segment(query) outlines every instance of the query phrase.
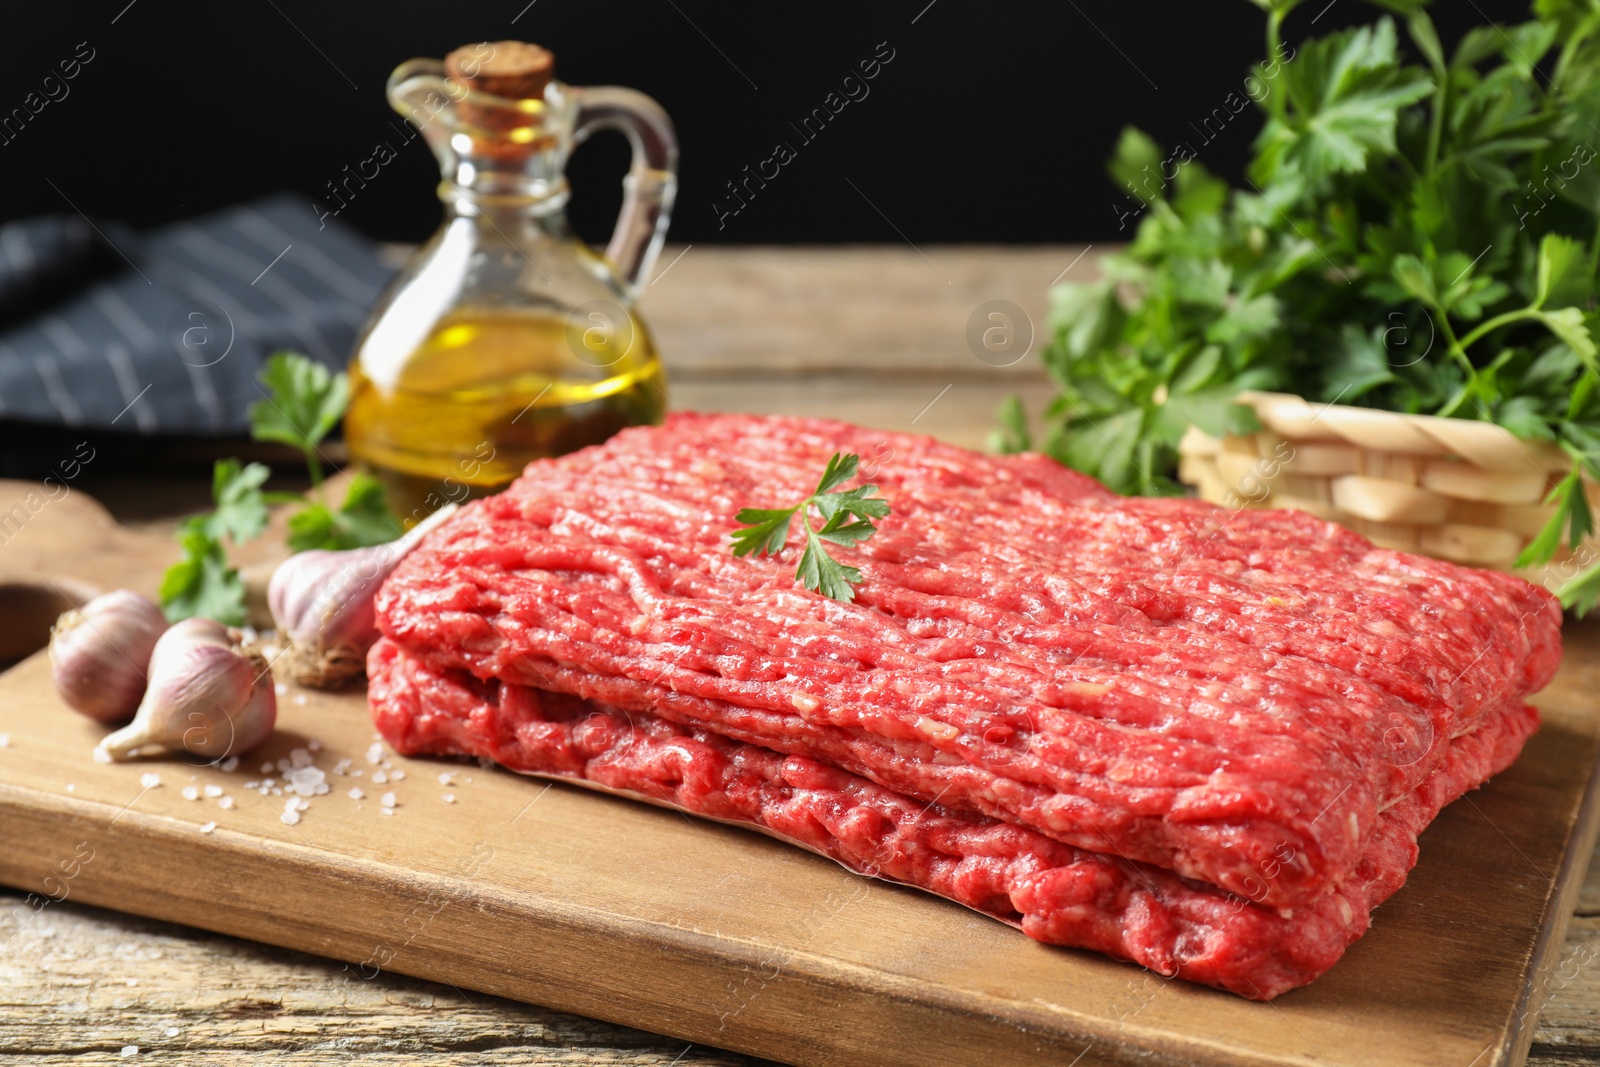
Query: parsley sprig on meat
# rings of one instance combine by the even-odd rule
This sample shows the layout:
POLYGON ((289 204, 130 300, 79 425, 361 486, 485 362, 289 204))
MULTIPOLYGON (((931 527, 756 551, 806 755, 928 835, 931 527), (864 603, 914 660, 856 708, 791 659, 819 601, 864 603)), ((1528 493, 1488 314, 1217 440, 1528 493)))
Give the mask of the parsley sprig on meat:
POLYGON ((879 489, 873 483, 842 491, 836 488, 856 476, 860 460, 858 455, 833 453, 813 494, 788 509, 743 508, 735 517, 745 527, 731 533, 733 554, 741 557, 754 554, 775 555, 788 545, 794 519, 798 514, 806 543, 795 576, 806 588, 839 601, 853 602, 855 584, 861 581, 860 569, 839 563, 828 554, 824 541, 848 547, 870 538, 878 529, 872 520, 887 517, 891 507, 885 499, 873 496, 879 489), (808 516, 813 507, 820 513, 824 524, 814 531, 808 516))
MULTIPOLYGON (((1427 0, 1372 0, 1395 16, 1288 46, 1281 25, 1302 0, 1253 0, 1266 14, 1266 55, 1227 109, 1255 104, 1261 123, 1244 183, 1235 188, 1207 172, 1187 143, 1168 153, 1137 129, 1124 130, 1110 168, 1131 219, 1129 248, 1106 259, 1103 280, 1056 287, 1045 364, 1059 390, 1036 436, 1014 400, 1002 410, 997 445, 1008 452, 1035 447, 1127 494, 1174 494, 1177 443, 1190 423, 1215 436, 1258 429, 1252 413, 1232 401, 1245 388, 1294 392, 1318 401, 1495 422, 1521 438, 1555 443, 1589 476, 1600 479, 1600 364, 1596 283, 1600 246, 1600 0, 1534 0, 1530 22, 1476 27, 1447 51, 1426 11, 1427 0)), ((1537 567, 1591 531, 1581 475, 1554 486, 1555 516, 1517 563, 1537 567)), ((1567 605, 1585 608, 1600 596, 1600 574, 1591 571, 1562 591, 1567 605)))

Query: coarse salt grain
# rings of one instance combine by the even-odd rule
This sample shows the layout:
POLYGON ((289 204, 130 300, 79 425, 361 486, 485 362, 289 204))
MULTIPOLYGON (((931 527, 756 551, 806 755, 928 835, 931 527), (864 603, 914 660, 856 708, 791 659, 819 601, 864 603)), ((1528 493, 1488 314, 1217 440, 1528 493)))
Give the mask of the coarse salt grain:
POLYGON ((337 761, 332 769, 332 773, 339 776, 343 776, 350 770, 351 764, 351 760, 347 758, 342 758, 337 761))
POLYGON ((437 780, 441 785, 448 786, 453 784, 454 775, 449 771, 439 773, 437 780))
POLYGON ((451 793, 445 793, 442 797, 443 802, 450 804, 455 803, 456 799, 455 795, 451 793))
POLYGON ((287 684, 283 683, 275 683, 274 688, 275 694, 279 696, 287 694, 288 690, 287 684))
POLYGON ((298 811, 291 809, 283 812, 280 816, 280 820, 284 823, 293 826, 299 822, 301 817, 298 811))
POLYGON ((367 763, 378 764, 382 759, 382 747, 380 743, 375 742, 369 746, 366 755, 367 763))
POLYGON ((322 743, 317 739, 313 738, 308 741, 307 747, 311 753, 315 753, 320 751, 322 747, 322 743))
POLYGON ((147 772, 141 775, 140 781, 142 786, 147 789, 156 787, 160 785, 161 780, 159 775, 153 772, 147 772))
POLYGON ((120 1055, 123 1059, 139 1055, 139 1047, 136 1045, 126 1045, 121 1048, 120 1055))
POLYGON ((373 771, 371 779, 374 783, 380 784, 384 784, 388 782, 388 775, 382 769, 373 771))
POLYGON ((405 780, 406 774, 403 770, 396 769, 390 773, 390 778, 395 781, 405 780))
POLYGON ((70 793, 75 792, 75 784, 69 782, 66 786, 66 791, 70 793))
POLYGON ((239 756, 230 756, 221 763, 220 767, 223 772, 230 773, 234 772, 237 768, 239 764, 239 756))
POLYGON ((208 822, 200 826, 200 832, 207 834, 213 832, 217 825, 215 821, 208 821, 208 822))
POLYGON ((395 793, 391 791, 383 794, 380 799, 380 803, 386 808, 391 808, 395 807, 397 802, 395 793))
POLYGON ((183 787, 181 794, 184 798, 192 801, 199 799, 200 794, 197 787, 192 785, 183 787))
POLYGON ((274 770, 274 764, 269 761, 262 764, 260 770, 262 774, 271 774, 274 770))
POLYGON ((171 1037, 177 1036, 180 1032, 179 1027, 167 1027, 164 1031, 164 1036, 171 1037))
POLYGON ((230 796, 223 795, 218 801, 218 806, 225 810, 234 808, 235 800, 230 796))
POLYGON ((258 781, 246 781, 243 787, 247 789, 255 789, 259 787, 261 783, 258 781))
POLYGON ((9 733, 0 733, 0 748, 5 748, 10 746, 10 737, 9 733))
POLYGON ((381 815, 389 816, 395 814, 395 809, 389 808, 379 808, 381 815))
POLYGON ((382 767, 387 770, 393 767, 392 761, 385 759, 381 763, 382 767))
POLYGON ((307 703, 307 697, 302 693, 298 693, 293 696, 292 701, 296 706, 305 706, 307 703))
POLYGON ((214 784, 209 784, 203 787, 203 794, 209 798, 213 798, 220 797, 223 793, 223 788, 214 784))
POLYGON ((347 794, 348 797, 354 800, 360 800, 364 798, 364 791, 358 787, 352 787, 347 794))

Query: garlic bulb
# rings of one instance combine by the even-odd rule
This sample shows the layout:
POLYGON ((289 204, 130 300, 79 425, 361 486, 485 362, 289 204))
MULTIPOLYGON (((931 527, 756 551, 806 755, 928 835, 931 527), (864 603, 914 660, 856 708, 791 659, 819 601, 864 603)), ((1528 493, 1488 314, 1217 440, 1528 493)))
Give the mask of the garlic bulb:
POLYGON ((422 521, 396 541, 366 548, 342 551, 310 550, 298 553, 279 565, 272 577, 267 594, 274 621, 286 646, 280 661, 297 684, 332 689, 363 676, 366 654, 377 638, 374 603, 378 588, 403 558, 428 533, 458 510, 450 503, 422 521))
POLYGON ((148 598, 127 590, 117 590, 96 598, 81 608, 65 612, 52 627, 48 653, 57 692, 69 707, 99 722, 110 724, 124 723, 133 716, 146 689, 146 675, 156 642, 169 625, 160 608, 148 598))
POLYGON ((238 632, 205 618, 191 618, 173 625, 156 643, 149 665, 149 685, 133 722, 103 739, 95 752, 98 759, 124 760, 150 748, 187 752, 206 758, 218 759, 249 750, 270 737, 276 720, 276 697, 269 664, 257 650, 241 647, 238 632))

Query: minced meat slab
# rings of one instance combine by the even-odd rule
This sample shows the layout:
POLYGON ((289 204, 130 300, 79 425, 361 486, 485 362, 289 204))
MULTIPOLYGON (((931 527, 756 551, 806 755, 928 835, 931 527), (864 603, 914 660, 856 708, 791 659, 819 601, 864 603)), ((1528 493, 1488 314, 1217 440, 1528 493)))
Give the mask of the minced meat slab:
POLYGON ((464 755, 490 758, 513 770, 566 778, 679 808, 687 813, 745 824, 834 859, 852 870, 916 886, 1021 927, 1029 936, 1046 943, 1085 948, 1138 962, 1160 973, 1217 986, 1253 999, 1267 999, 1309 982, 1328 969, 1368 927, 1371 910, 1401 886, 1417 855, 1416 837, 1446 803, 1511 763, 1538 722, 1534 709, 1518 704, 1490 715, 1480 729, 1453 742, 1437 769, 1414 791, 1377 816, 1359 861, 1341 883, 1288 914, 1179 877, 1170 871, 1064 845, 1035 831, 904 796, 803 755, 785 755, 643 713, 425 665, 383 638, 368 656, 373 721, 389 743, 403 755, 464 755))
POLYGON ((380 630, 426 666, 577 696, 833 766, 904 796, 1028 827, 1060 842, 1165 868, 1276 908, 1296 908, 1347 882, 1367 855, 1382 812, 1413 794, 1446 759, 1451 743, 1548 682, 1560 660, 1560 606, 1547 592, 1517 578, 1377 548, 1358 535, 1295 511, 1225 511, 1194 500, 1122 498, 1041 456, 988 457, 931 440, 823 420, 699 415, 624 431, 605 444, 531 466, 504 494, 471 503, 412 552, 383 586, 377 602, 380 630), (773 558, 734 558, 727 545, 740 507, 786 507, 808 495, 832 452, 855 452, 893 510, 872 540, 833 552, 863 572, 854 604, 832 601, 795 584, 796 546, 773 558))

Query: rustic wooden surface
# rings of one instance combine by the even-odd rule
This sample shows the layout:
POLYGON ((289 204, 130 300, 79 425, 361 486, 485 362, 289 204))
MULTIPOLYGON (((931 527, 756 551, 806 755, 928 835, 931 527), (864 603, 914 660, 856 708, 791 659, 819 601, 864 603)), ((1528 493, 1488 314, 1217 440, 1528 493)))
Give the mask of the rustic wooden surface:
MULTIPOLYGON (((21 919, 20 933, 0 950, 0 1053, 43 1063, 105 1061, 129 1044, 171 1062, 209 1061, 266 1053, 288 1062, 730 1064, 756 1060, 391 973, 352 983, 344 964, 96 909, 68 900, 35 917, 18 893, 0 892, 0 930, 21 919)), ((986 299, 1005 298, 1023 306, 1042 335, 1046 288, 1071 263, 1070 277, 1091 274, 1093 259, 1077 249, 867 249, 836 251, 693 250, 673 264, 674 249, 665 254, 643 305, 673 372, 673 400, 684 409, 826 413, 885 428, 922 430, 967 445, 982 446, 998 399, 1016 388, 1037 408, 1050 395, 1033 359, 999 369, 973 355, 964 336, 971 311, 986 299)), ((1533 1040, 1532 1064, 1600 1063, 1600 869, 1591 865, 1533 1040)), ((122 495, 100 491, 118 510, 162 526, 135 482, 122 495)), ((251 887, 269 902, 277 889, 269 883, 251 887)))

